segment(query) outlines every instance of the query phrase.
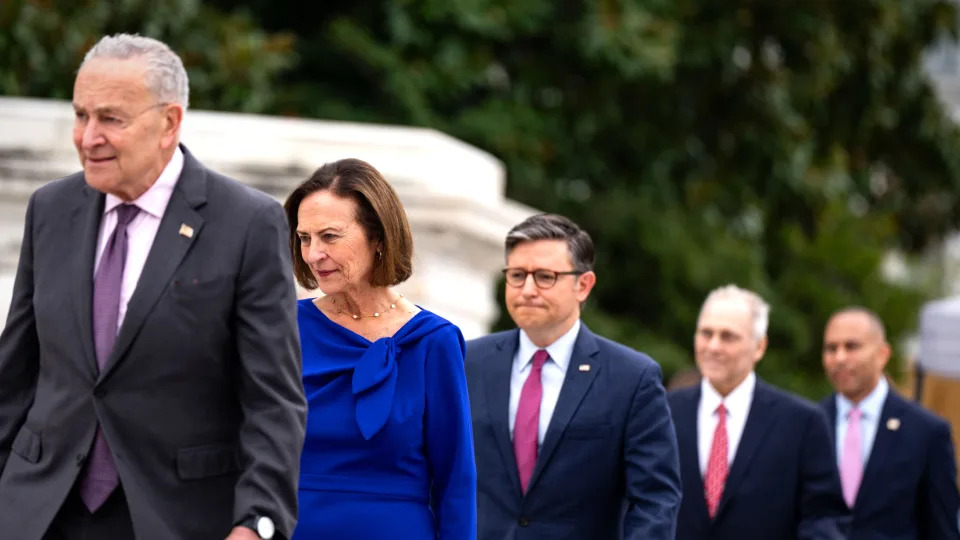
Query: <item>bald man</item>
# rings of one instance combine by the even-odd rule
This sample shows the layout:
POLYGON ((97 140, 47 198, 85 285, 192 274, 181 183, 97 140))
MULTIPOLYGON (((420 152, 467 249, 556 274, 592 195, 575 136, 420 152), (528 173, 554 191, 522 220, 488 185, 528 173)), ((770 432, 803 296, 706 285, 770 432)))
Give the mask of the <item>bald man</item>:
POLYGON ((886 381, 883 372, 891 354, 882 321, 875 313, 863 308, 848 308, 833 314, 824 331, 823 364, 827 375, 836 392, 821 403, 832 424, 844 497, 852 512, 850 540, 879 538, 959 540, 957 474, 949 425, 942 419, 896 394, 886 381))

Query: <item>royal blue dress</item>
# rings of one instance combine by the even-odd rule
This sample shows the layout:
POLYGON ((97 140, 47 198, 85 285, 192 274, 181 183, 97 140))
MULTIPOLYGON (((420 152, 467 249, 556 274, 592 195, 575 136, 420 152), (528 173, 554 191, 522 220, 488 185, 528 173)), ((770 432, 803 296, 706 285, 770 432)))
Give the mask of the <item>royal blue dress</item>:
POLYGON ((416 540, 471 540, 476 538, 476 473, 469 406, 464 367, 465 342, 457 326, 426 310, 420 311, 392 336, 372 342, 328 319, 309 298, 298 302, 298 318, 303 356, 303 378, 309 405, 306 438, 302 456, 299 490, 299 521, 293 536, 294 540, 368 540, 391 539, 416 540))

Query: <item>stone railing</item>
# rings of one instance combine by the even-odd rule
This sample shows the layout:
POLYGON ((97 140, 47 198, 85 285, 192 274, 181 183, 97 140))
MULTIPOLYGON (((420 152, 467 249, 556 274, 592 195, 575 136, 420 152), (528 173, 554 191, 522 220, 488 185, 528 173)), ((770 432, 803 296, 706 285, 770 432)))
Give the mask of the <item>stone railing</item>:
MULTIPOLYGON (((492 156, 447 135, 429 129, 283 118, 190 110, 185 117, 181 140, 202 163, 283 200, 292 188, 323 163, 347 157, 361 158, 378 168, 397 190, 406 208, 415 235, 415 276, 399 288, 409 299, 457 323, 469 338, 485 333, 497 314, 494 286, 496 274, 503 264, 502 244, 506 231, 535 210, 504 199, 505 172, 501 163, 492 156)), ((24 208, 30 193, 42 184, 80 169, 71 138, 73 115, 69 102, 0 97, 0 308, 0 315, 5 319, 22 232, 24 208)))

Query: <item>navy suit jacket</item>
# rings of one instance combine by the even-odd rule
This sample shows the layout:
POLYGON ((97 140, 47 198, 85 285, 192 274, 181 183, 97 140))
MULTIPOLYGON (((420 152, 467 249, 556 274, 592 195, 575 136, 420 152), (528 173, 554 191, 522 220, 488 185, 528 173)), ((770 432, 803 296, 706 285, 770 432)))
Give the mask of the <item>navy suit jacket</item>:
POLYGON ((698 410, 701 393, 700 385, 672 392, 669 398, 679 443, 684 495, 678 522, 677 540, 720 539, 778 540, 842 538, 840 526, 845 524, 848 512, 843 499, 828 424, 824 414, 814 404, 770 386, 758 378, 743 433, 734 457, 715 518, 708 517, 698 457, 698 410))
MULTIPOLYGON (((957 472, 949 423, 914 403, 904 399, 891 389, 884 403, 874 443, 864 470, 864 475, 854 504, 850 540, 863 540, 877 538, 905 540, 912 539, 960 540, 958 525, 960 503, 956 484, 957 472)), ((831 424, 831 438, 835 440, 837 415, 836 396, 832 395, 821 402, 831 424)))
POLYGON ((478 540, 664 540, 674 538, 680 495, 680 480, 676 438, 667 405, 659 367, 650 357, 594 334, 583 324, 575 343, 571 360, 525 496, 521 490, 508 424, 511 369, 519 341, 518 329, 499 333, 467 342, 466 370, 472 412, 478 480, 478 540))

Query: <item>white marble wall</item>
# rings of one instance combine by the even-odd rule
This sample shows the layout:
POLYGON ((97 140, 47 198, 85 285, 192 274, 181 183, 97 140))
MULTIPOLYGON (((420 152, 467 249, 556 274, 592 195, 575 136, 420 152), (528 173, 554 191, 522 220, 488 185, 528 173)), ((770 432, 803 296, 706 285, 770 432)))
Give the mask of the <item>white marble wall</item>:
MULTIPOLYGON (((454 321, 468 338, 484 334, 497 314, 494 286, 496 274, 503 264, 502 241, 508 229, 535 211, 504 198, 505 173, 502 164, 491 155, 441 133, 428 129, 294 119, 188 110, 181 140, 202 163, 258 188, 282 200, 293 187, 323 163, 347 157, 362 158, 377 167, 398 191, 410 218, 415 238, 414 277, 398 289, 413 301, 454 321)), ((0 97, 0 317, 5 321, 18 254, 26 202, 30 193, 44 183, 73 172, 80 168, 71 141, 72 111, 69 102, 0 97)))
MULTIPOLYGON (((10 295, 12 290, 17 261, 19 257, 19 252, 23 228, 23 220, 25 212, 26 199, 18 197, 5 199, 0 194, 0 321, 5 321, 10 301, 10 295)), ((0 177, 2 177, 2 169, 0 169, 0 177)))

